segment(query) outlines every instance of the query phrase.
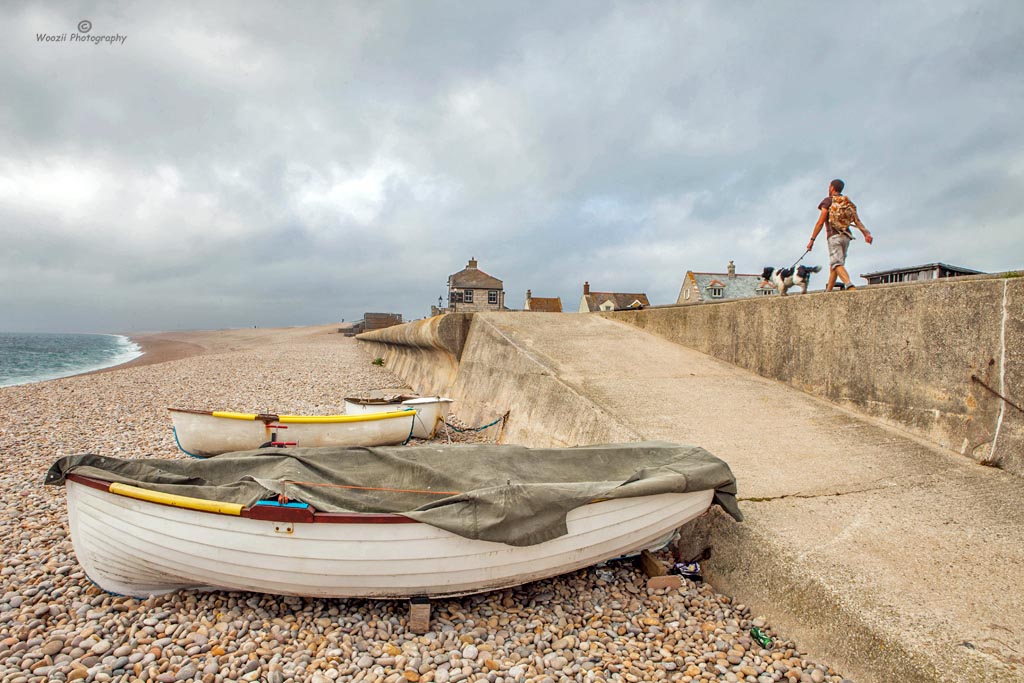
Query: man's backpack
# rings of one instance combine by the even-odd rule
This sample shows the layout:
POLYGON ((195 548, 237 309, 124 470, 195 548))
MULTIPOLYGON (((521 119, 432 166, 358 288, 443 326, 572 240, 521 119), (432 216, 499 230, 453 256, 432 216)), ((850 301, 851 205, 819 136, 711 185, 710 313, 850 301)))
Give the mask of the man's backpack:
POLYGON ((852 238, 852 234, 849 230, 849 226, 855 223, 857 219, 857 214, 855 205, 845 196, 841 195, 832 196, 832 201, 829 208, 828 219, 829 224, 832 229, 845 235, 852 238))

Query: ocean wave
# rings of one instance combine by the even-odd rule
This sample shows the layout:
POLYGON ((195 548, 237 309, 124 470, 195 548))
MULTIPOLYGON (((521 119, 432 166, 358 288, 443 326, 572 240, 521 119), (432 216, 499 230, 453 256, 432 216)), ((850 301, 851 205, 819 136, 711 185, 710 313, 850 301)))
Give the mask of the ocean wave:
POLYGON ((0 387, 22 385, 62 378, 109 368, 129 362, 143 355, 142 349, 127 336, 114 334, 96 335, 44 334, 0 334, 0 351, 0 387), (96 338, 111 338, 112 343, 96 344, 96 338))

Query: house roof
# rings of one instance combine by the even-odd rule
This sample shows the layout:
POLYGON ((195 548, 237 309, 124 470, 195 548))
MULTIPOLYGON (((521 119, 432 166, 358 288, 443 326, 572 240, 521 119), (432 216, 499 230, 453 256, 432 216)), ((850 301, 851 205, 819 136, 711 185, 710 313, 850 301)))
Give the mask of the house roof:
POLYGON ((951 265, 939 262, 915 266, 889 269, 861 275, 862 278, 866 278, 898 273, 922 271, 940 267, 950 271, 966 274, 981 274, 981 271, 951 265))
POLYGON ((532 297, 527 300, 527 307, 529 311, 552 312, 562 312, 562 305, 560 297, 550 298, 532 297))
POLYGON ((710 287, 720 287, 723 291, 722 296, 714 297, 713 300, 724 300, 744 298, 756 296, 758 291, 764 289, 761 285, 763 279, 760 274, 737 274, 731 279, 727 273, 700 273, 688 271, 686 277, 697 289, 700 300, 708 300, 712 298, 705 291, 710 287))
POLYGON ((467 267, 449 277, 449 286, 453 288, 486 289, 503 289, 503 284, 501 280, 494 277, 479 269, 475 259, 471 259, 467 267))
POLYGON ((600 305, 608 301, 612 301, 615 309, 623 309, 630 308, 634 302, 639 301, 642 306, 650 306, 650 303, 645 293, 629 293, 607 292, 599 292, 591 291, 590 294, 582 295, 590 311, 596 311, 600 310, 600 305))

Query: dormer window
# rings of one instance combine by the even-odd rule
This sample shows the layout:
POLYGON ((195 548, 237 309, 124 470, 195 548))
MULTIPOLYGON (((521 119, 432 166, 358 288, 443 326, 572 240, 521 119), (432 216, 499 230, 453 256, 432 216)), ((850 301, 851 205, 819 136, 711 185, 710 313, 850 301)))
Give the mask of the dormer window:
POLYGON ((713 298, 720 298, 724 296, 724 287, 716 287, 709 287, 708 290, 709 296, 713 298))
POLYGON ((771 288, 759 288, 756 292, 757 295, 762 296, 772 295, 775 291, 771 288))

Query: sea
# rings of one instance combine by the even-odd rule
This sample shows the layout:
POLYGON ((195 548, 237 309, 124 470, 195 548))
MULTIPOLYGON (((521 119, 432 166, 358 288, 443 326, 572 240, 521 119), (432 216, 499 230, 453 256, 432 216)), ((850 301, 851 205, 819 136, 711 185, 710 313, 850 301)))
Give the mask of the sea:
POLYGON ((105 334, 22 333, 0 333, 0 387, 24 384, 69 376, 114 366, 130 361, 142 355, 140 347, 125 336, 105 334))

